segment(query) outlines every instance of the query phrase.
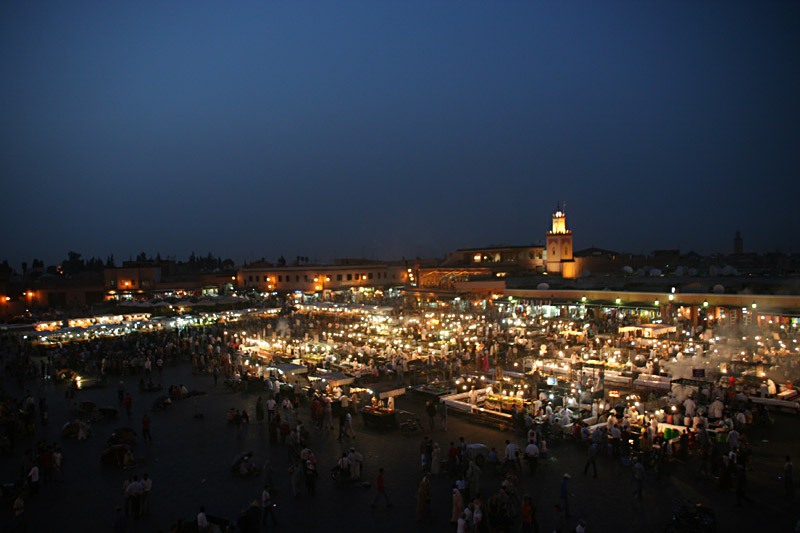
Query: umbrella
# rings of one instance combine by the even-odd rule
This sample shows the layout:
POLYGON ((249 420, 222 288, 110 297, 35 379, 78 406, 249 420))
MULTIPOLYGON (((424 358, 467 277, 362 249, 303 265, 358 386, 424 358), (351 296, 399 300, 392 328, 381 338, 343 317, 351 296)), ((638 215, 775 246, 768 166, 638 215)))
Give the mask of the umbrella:
POLYGON ((234 471, 236 470, 245 457, 252 457, 253 453, 252 451, 246 451, 248 452, 243 452, 235 456, 234 460, 231 466, 231 470, 234 471))
POLYGON ((62 437, 69 438, 73 438, 77 437, 79 429, 79 420, 75 420, 65 423, 62 427, 62 437))
POLYGON ((165 395, 159 395, 155 400, 153 404, 153 410, 163 409, 167 407, 167 406, 171 404, 171 400, 165 395))
POLYGON ((121 427, 114 430, 114 431, 109 439, 109 444, 126 443, 131 443, 135 442, 137 434, 132 428, 126 427, 121 427))
POLYGON ((79 403, 79 409, 80 411, 85 413, 89 413, 96 410, 97 408, 95 403, 91 401, 83 401, 79 403))
POLYGON ((132 448, 128 445, 124 444, 116 444, 110 446, 101 452, 101 463, 108 465, 121 465, 123 461, 125 453, 132 448))
POLYGON ((105 406, 107 407, 103 407, 99 408, 99 411, 101 415, 105 418, 116 418, 118 411, 116 408, 105 406))

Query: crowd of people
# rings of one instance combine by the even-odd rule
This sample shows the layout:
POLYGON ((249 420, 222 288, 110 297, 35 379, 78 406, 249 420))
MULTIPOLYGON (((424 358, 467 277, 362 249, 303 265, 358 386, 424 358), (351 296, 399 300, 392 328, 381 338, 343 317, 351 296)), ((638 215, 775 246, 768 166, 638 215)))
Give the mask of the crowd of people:
MULTIPOLYGON (((678 359, 683 341, 648 348, 623 337, 599 338, 614 329, 611 320, 586 319, 583 342, 571 342, 554 322, 541 317, 531 322, 542 327, 535 337, 508 322, 517 310, 491 308, 472 314, 455 327, 453 341, 427 348, 439 331, 424 320, 408 320, 409 310, 396 309, 393 315, 401 325, 397 344, 370 333, 374 326, 358 316, 308 312, 242 321, 233 333, 224 324, 145 333, 44 348, 10 336, 3 338, 4 391, 0 450, 9 454, 20 441, 30 443, 38 424, 47 424, 48 406, 43 394, 37 399, 25 387, 32 383, 54 383, 65 367, 84 375, 139 377, 139 393, 155 390, 165 367, 188 361, 194 371, 230 385, 252 378, 264 384, 252 407, 229 409, 226 422, 240 429, 254 422, 264 425, 271 446, 285 446, 292 494, 315 496, 322 469, 326 480, 331 469, 338 484, 363 483, 364 451, 357 448, 353 421, 363 397, 334 387, 300 385, 286 376, 249 369, 248 354, 241 349, 245 338, 283 339, 285 352, 296 357, 313 350, 311 340, 337 346, 335 350, 324 350, 310 368, 341 369, 344 361, 356 378, 392 379, 405 384, 405 378, 434 368, 442 379, 514 364, 543 354, 568 360, 615 350, 625 351, 624 364, 655 374, 664 360, 678 359), (319 435, 336 433, 336 443, 345 450, 335 465, 319 465, 313 448, 319 435), (343 340, 335 337, 341 329, 350 332, 343 340), (17 387, 17 397, 7 393, 17 387)), ((435 431, 447 431, 447 406, 431 401, 424 408, 430 434, 420 444, 421 479, 416 492, 416 519, 424 524, 433 520, 433 478, 448 476, 452 482, 450 522, 457 532, 538 531, 542 512, 564 532, 569 519, 579 528, 586 528, 571 515, 570 472, 561 477, 559 505, 551 510, 537 510, 534 497, 519 491, 519 476, 536 476, 539 465, 545 462, 554 440, 571 440, 587 454, 584 475, 598 477, 598 462, 608 456, 631 467, 635 498, 643 498, 648 478, 669 475, 670 462, 696 457, 703 475, 714 478, 721 489, 734 489, 738 506, 747 502, 747 473, 752 464, 751 429, 772 419, 765 406, 732 396, 729 389, 711 386, 675 393, 666 408, 645 409, 646 400, 615 403, 595 401, 581 414, 581 397, 554 407, 548 394, 537 394, 535 386, 520 393, 529 401, 525 409, 513 409, 514 432, 503 450, 479 450, 462 437, 445 448, 432 438, 435 431), (486 475, 500 476, 501 488, 488 496, 483 489, 486 475)), ((24 524, 25 498, 34 498, 41 484, 60 482, 61 451, 58 444, 39 441, 25 452, 14 511, 24 524)), ((247 456, 239 463, 240 473, 248 476, 255 469, 269 478, 260 499, 243 511, 238 527, 255 532, 266 521, 278 522, 271 497, 274 470, 268 458, 261 469, 247 456)), ((125 481, 118 521, 137 520, 149 512, 152 479, 134 474, 125 481)), ((758 362, 778 361, 788 356, 777 342, 768 342, 757 352, 758 362)), ((378 469, 373 506, 381 499, 392 505, 382 469, 378 469)), ((120 382, 119 401, 128 418, 132 417, 134 397, 120 382)), ((794 488, 792 460, 788 456, 782 475, 788 495, 794 488)), ((166 388, 168 399, 181 400, 191 392, 181 383, 166 388)), ((78 420, 78 439, 87 439, 90 420, 78 420)), ((149 416, 142 417, 142 437, 152 443, 149 416)), ((695 335, 699 352, 711 353, 699 330, 695 335)), ((209 527, 204 509, 197 517, 197 528, 209 527)), ((74 386, 69 386, 66 401, 75 403, 74 386)), ((764 396, 774 394, 767 385, 764 396)))

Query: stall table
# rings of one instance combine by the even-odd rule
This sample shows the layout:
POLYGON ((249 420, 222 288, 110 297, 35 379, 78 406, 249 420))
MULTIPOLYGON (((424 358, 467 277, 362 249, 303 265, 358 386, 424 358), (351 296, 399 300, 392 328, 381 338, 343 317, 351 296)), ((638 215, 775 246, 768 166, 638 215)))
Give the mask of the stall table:
POLYGON ((383 429, 388 429, 397 427, 397 422, 395 410, 378 407, 366 406, 360 409, 360 410, 365 426, 371 426, 383 429))

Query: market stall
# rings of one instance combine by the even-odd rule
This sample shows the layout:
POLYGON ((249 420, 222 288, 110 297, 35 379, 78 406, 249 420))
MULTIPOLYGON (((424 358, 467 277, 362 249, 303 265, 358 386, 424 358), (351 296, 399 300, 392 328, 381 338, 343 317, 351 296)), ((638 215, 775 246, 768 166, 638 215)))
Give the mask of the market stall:
POLYGON ((677 330, 676 326, 665 324, 641 324, 637 325, 618 327, 618 333, 627 336, 650 338, 654 338, 671 333, 675 333, 677 330))
POLYGON ((371 396, 371 401, 360 410, 365 425, 372 426, 384 429, 392 428, 397 426, 396 413, 394 407, 394 398, 404 394, 406 390, 404 386, 398 386, 394 384, 386 383, 377 383, 373 384, 364 385, 363 390, 371 396), (385 399, 386 403, 382 403, 385 399))

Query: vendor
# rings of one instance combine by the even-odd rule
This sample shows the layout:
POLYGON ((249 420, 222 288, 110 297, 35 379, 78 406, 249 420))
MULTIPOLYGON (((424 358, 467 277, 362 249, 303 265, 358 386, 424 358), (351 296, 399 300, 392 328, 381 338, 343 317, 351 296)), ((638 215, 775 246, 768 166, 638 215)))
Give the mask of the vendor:
POLYGON ((242 460, 239 467, 239 473, 243 475, 249 475, 253 470, 253 466, 250 464, 248 456, 245 456, 242 460))
POLYGON ((387 403, 387 407, 390 411, 394 411, 395 407, 395 404, 394 397, 389 397, 387 403))
POLYGON ((126 451, 126 452, 123 459, 123 466, 126 467, 132 466, 135 462, 135 458, 132 451, 130 449, 126 451))

